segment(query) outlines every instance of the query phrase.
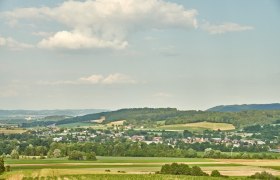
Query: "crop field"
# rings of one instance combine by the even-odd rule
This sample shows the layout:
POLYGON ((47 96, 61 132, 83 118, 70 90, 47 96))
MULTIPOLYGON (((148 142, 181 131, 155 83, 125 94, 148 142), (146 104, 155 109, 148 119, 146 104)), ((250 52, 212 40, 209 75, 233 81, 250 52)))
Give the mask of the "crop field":
MULTIPOLYGON (((223 175, 234 176, 238 176, 238 179, 244 179, 243 177, 251 175, 257 172, 266 171, 276 175, 280 176, 280 160, 260 160, 228 159, 213 159, 191 158, 168 158, 146 157, 97 157, 98 161, 78 161, 63 159, 36 159, 38 160, 26 159, 15 160, 9 159, 5 160, 6 164, 11 166, 12 171, 0 176, 7 179, 21 179, 24 177, 46 177, 50 176, 55 177, 64 177, 68 179, 75 179, 76 176, 83 176, 83 179, 89 179, 95 177, 94 179, 119 179, 127 177, 131 177, 133 179, 140 179, 144 177, 147 179, 187 179, 183 176, 153 175, 149 175, 159 171, 162 165, 174 162, 187 164, 190 166, 196 165, 200 167, 207 173, 211 173, 212 170, 219 170, 223 175)), ((206 179, 202 177, 187 177, 190 179, 206 179)))
MULTIPOLYGON (((51 173, 53 172, 48 172, 48 176, 42 176, 46 178, 43 179, 54 180, 52 179, 73 180, 122 180, 126 179, 131 180, 221 180, 226 178, 210 177, 203 177, 187 176, 173 175, 145 174, 98 174, 94 174, 88 175, 90 174, 72 175, 68 175, 56 176, 51 173)), ((248 179, 245 177, 229 177, 228 180, 243 180, 248 179)), ((41 176, 36 176, 32 178, 30 177, 26 177, 22 179, 26 180, 34 180, 38 178, 36 177, 43 177, 41 176)), ((17 177, 21 178, 22 176, 18 175, 17 177)))
POLYGON ((63 128, 78 128, 76 127, 85 128, 100 129, 106 129, 107 127, 105 125, 92 123, 88 122, 81 122, 77 123, 73 123, 58 125, 58 127, 63 128))
POLYGON ((170 125, 166 125, 158 127, 161 129, 170 130, 192 130, 190 131, 199 130, 204 130, 206 129, 217 130, 219 129, 224 131, 229 130, 233 130, 236 128, 231 124, 226 123, 222 123, 204 122, 199 122, 195 123, 179 124, 170 125))
POLYGON ((7 129, 5 128, 0 128, 0 134, 3 134, 1 133, 6 134, 21 134, 27 131, 27 130, 20 128, 7 129))
POLYGON ((107 124, 109 126, 119 125, 123 125, 126 120, 120 120, 118 121, 114 121, 107 124))

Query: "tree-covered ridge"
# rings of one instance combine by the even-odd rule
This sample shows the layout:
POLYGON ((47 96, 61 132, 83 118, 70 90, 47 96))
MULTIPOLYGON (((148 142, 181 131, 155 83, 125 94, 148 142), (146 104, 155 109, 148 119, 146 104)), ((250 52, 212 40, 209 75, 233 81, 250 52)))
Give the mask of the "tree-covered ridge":
MULTIPOLYGON (((88 114, 88 115, 69 118, 56 122, 56 125, 66 124, 80 122, 91 122, 89 121, 100 119, 101 117, 105 117, 105 121, 103 123, 107 123, 120 120, 126 120, 127 123, 135 125, 140 125, 155 126, 158 121, 164 121, 166 125, 175 124, 180 124, 205 121, 209 122, 228 123, 233 124, 236 128, 243 127, 258 124, 262 125, 265 124, 269 124, 276 121, 280 119, 280 110, 251 111, 233 112, 219 112, 197 111, 193 110, 187 111, 181 111, 174 108, 136 108, 132 109, 123 109, 115 111, 99 113, 95 114, 88 114)), ((25 124, 22 126, 47 125, 53 124, 53 121, 49 121, 45 122, 33 122, 33 124, 25 124)))
POLYGON ((275 103, 271 104, 252 104, 234 105, 222 105, 213 107, 207 110, 207 111, 224 112, 238 112, 242 111, 257 110, 280 110, 280 104, 278 103, 275 103))

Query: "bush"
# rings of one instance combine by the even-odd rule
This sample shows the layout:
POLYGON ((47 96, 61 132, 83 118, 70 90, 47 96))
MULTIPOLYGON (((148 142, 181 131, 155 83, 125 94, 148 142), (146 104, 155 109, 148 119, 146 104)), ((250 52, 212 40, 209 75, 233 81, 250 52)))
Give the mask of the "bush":
POLYGON ((5 171, 4 158, 0 157, 0 174, 4 173, 5 171))
POLYGON ((208 174, 202 171, 200 167, 196 166, 193 166, 191 169, 191 175, 194 176, 208 176, 208 174))
POLYGON ((186 164, 182 164, 172 163, 171 165, 167 164, 163 165, 159 173, 162 174, 182 175, 202 176, 208 176, 208 174, 207 174, 201 170, 201 168, 197 166, 195 166, 191 168, 186 164))
POLYGON ((6 173, 7 172, 10 172, 11 170, 11 166, 9 165, 8 164, 5 168, 6 173))
POLYGON ((185 157, 189 158, 193 158, 197 157, 197 152, 191 148, 187 150, 185 154, 185 157))
POLYGON ((167 174, 182 175, 190 175, 190 169, 188 165, 184 164, 182 164, 172 163, 171 165, 167 164, 163 165, 160 172, 162 174, 167 174))
POLYGON ((19 154, 17 150, 15 149, 13 150, 12 150, 11 154, 11 158, 14 159, 19 159, 19 154))
POLYGON ((68 159, 71 160, 84 160, 83 155, 83 153, 79 151, 73 150, 75 151, 70 152, 69 157, 68 159))
POLYGON ((279 178, 275 176, 272 175, 272 174, 265 171, 264 171, 260 173, 258 172, 251 176, 249 177, 253 179, 257 179, 272 180, 279 180, 279 178))
POLYGON ((97 160, 96 157, 96 153, 94 152, 89 152, 91 153, 86 153, 86 160, 97 160))
POLYGON ((220 174, 221 173, 217 170, 213 170, 211 173, 211 176, 214 177, 224 177, 224 176, 220 174))

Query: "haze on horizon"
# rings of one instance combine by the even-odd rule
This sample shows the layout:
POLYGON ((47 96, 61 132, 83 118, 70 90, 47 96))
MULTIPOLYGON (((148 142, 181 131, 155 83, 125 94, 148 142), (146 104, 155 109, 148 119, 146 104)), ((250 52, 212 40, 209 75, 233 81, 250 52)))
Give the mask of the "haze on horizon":
POLYGON ((263 1, 259 0, 214 1, 190 0, 101 0, 71 1, 1 0, 0 8, 0 109, 114 109, 138 107, 172 107, 180 109, 197 109, 204 110, 217 105, 228 104, 259 104, 279 102, 280 52, 280 3, 276 0, 263 1))

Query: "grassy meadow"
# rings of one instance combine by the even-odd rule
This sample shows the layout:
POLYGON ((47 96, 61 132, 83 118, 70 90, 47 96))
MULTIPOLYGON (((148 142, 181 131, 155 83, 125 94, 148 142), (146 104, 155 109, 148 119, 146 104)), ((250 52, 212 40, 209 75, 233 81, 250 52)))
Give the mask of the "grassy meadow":
POLYGON ((257 160, 249 159, 251 160, 237 159, 213 159, 191 158, 169 158, 147 157, 101 157, 99 156, 97 161, 80 161, 68 160, 64 158, 58 159, 18 159, 20 160, 5 159, 6 165, 10 165, 12 171, 6 173, 0 177, 7 179, 21 179, 24 177, 57 177, 68 179, 123 179, 121 178, 130 179, 205 179, 210 178, 208 177, 171 176, 167 175, 154 175, 155 172, 160 170, 162 165, 175 162, 188 164, 190 166, 194 166, 196 165, 200 167, 207 173, 211 173, 212 170, 219 170, 224 175, 231 176, 231 179, 245 179, 244 177, 251 175, 257 172, 266 171, 279 176, 280 174, 280 160, 257 160))

